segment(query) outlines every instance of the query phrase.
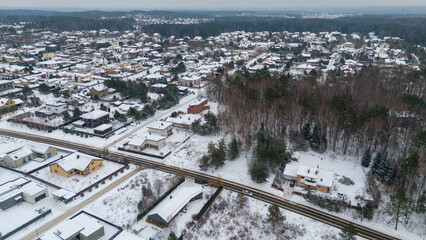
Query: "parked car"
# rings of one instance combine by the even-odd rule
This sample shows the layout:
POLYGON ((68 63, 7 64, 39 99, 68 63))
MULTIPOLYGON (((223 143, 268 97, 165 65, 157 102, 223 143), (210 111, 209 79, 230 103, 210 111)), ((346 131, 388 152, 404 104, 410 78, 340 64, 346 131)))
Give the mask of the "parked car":
POLYGON ((242 190, 242 193, 246 195, 252 196, 253 194, 251 191, 247 190, 243 189, 245 190, 242 190))
POLYGON ((296 182, 295 181, 291 181, 290 183, 290 187, 294 187, 296 182))

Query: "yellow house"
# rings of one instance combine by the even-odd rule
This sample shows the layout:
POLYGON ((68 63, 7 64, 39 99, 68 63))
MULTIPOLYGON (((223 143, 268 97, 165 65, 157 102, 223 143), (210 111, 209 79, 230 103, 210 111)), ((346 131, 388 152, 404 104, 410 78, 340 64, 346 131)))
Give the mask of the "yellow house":
POLYGON ((131 65, 132 70, 136 72, 139 72, 143 70, 143 65, 141 64, 133 64, 135 65, 131 65))
POLYGON ((50 170, 51 172, 68 178, 69 177, 77 174, 85 176, 92 173, 96 171, 104 166, 103 159, 98 159, 93 156, 88 155, 76 152, 65 157, 57 162, 50 165, 50 170))
POLYGON ((46 52, 42 54, 42 58, 45 59, 50 59, 54 58, 55 54, 54 52, 46 52))
POLYGON ((11 109, 12 109, 17 106, 23 103, 23 101, 19 99, 14 100, 5 98, 0 98, 0 112, 6 112, 11 109))

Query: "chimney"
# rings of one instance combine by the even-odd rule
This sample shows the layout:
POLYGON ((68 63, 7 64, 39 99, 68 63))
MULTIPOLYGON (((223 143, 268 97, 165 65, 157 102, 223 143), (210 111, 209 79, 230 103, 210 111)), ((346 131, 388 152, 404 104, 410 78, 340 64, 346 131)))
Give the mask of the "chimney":
POLYGON ((308 169, 308 173, 310 173, 310 169, 308 169))
POLYGON ((190 117, 188 117, 188 120, 190 120, 190 117))
POLYGON ((180 116, 180 119, 182 119, 182 116, 180 116))
POLYGON ((81 156, 77 155, 77 159, 81 158, 79 157, 81 156))
POLYGON ((318 170, 316 170, 315 175, 319 174, 318 173, 318 170))
POLYGON ((317 165, 317 168, 319 168, 319 165, 317 165))
POLYGON ((163 123, 161 123, 161 126, 163 126, 163 123))

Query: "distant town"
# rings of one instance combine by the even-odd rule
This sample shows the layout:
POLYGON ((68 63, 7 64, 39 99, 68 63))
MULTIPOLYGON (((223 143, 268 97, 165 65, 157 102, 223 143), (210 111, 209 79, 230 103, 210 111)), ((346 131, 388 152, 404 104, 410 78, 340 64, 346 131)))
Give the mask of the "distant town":
MULTIPOLYGON (((144 26, 160 26, 215 24, 215 16, 155 16, 142 13, 126 13, 119 17, 105 15, 95 21, 127 21, 134 25, 130 31, 105 29, 57 31, 46 29, 31 22, 1 23, 0 47, 0 239, 50 240, 63 239, 114 239, 118 240, 149 239, 423 239, 425 232, 425 157, 425 45, 408 43, 404 38, 376 32, 306 31, 231 31, 212 36, 200 34, 178 36, 144 30, 144 26)), ((290 14, 258 14, 241 12, 220 15, 233 18, 337 19, 357 16, 352 14, 313 13, 295 17, 290 14)))

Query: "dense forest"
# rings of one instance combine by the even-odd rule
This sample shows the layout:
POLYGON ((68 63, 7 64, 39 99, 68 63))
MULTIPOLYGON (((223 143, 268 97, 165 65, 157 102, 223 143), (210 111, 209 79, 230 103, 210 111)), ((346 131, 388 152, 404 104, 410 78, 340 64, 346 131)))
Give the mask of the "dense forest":
POLYGON ((359 17, 352 17, 336 19, 302 19, 300 18, 288 19, 241 17, 232 17, 218 18, 214 21, 205 23, 189 25, 175 25, 171 24, 153 25, 145 26, 144 31, 148 33, 158 32, 163 35, 168 36, 172 35, 181 37, 188 36, 194 37, 198 35, 203 37, 216 36, 224 32, 229 32, 239 30, 243 30, 248 32, 263 31, 280 31, 299 32, 308 31, 312 32, 333 31, 339 31, 343 33, 352 33, 356 32, 365 34, 373 31, 382 36, 395 36, 403 38, 409 44, 426 44, 426 25, 424 25, 425 18, 421 17, 398 18, 382 16, 361 16, 359 17))
POLYGON ((397 183, 404 186, 408 195, 413 194, 415 198, 419 197, 418 189, 425 187, 416 185, 425 182, 416 178, 422 178, 422 172, 426 167, 426 161, 417 161, 426 157, 426 130, 425 126, 426 106, 424 95, 426 84, 424 80, 425 75, 405 68, 383 69, 369 66, 364 68, 360 73, 353 76, 341 76, 335 72, 330 72, 325 83, 320 85, 313 77, 307 76, 303 79, 295 80, 286 75, 272 75, 265 69, 252 74, 248 72, 240 72, 235 75, 215 79, 209 87, 209 95, 225 107, 218 116, 224 130, 232 135, 240 137, 247 150, 259 141, 259 133, 266 129, 273 134, 283 137, 289 141, 293 150, 303 151, 309 149, 320 152, 328 150, 361 158, 367 155, 364 166, 372 166, 372 173, 391 185, 397 183), (405 175, 408 159, 414 159, 414 167, 409 170, 411 174, 405 175), (371 155, 376 155, 373 162, 371 155))

